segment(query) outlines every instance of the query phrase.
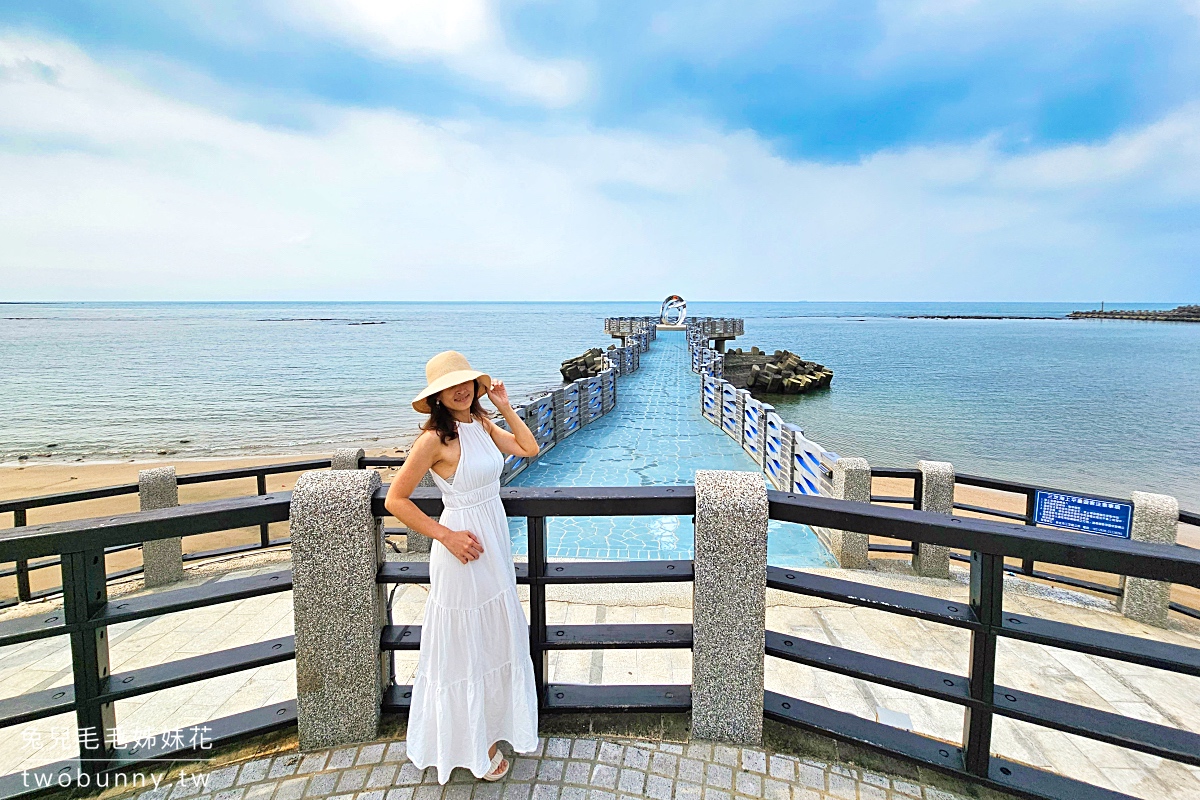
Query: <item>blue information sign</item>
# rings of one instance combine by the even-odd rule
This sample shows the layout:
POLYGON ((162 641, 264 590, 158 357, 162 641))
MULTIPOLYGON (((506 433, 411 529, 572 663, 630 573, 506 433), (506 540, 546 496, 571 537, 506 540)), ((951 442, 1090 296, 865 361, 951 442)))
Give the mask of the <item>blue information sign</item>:
POLYGON ((1036 494, 1035 520, 1037 524, 1123 538, 1130 539, 1133 507, 1127 503, 1039 490, 1036 494))

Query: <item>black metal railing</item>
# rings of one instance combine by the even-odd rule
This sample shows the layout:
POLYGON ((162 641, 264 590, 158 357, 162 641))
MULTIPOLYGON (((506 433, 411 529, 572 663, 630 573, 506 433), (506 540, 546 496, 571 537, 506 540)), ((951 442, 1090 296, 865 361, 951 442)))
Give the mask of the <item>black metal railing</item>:
MULTIPOLYGON (((1025 502, 1024 512, 1018 512, 955 501, 952 508, 956 511, 964 511, 1000 520, 1015 522, 1027 526, 1036 527, 1036 498, 1038 491, 1076 495, 1081 493, 1019 482, 966 474, 955 474, 955 485, 977 487, 1021 496, 1025 502)), ((1005 572, 1119 598, 1123 593, 1121 582, 1112 585, 1051 571, 1038 570, 1034 559, 1022 559, 1020 566, 1004 563, 1005 572)), ((919 470, 903 468, 873 468, 872 477, 912 480, 914 484, 914 495, 892 496, 871 494, 871 503, 907 506, 919 511, 922 492, 922 475, 919 470)), ((914 544, 869 543, 869 551, 893 554, 911 554, 914 550, 914 544)), ((1169 605, 1170 610, 1195 619, 1200 619, 1200 609, 1172 600, 1169 605)), ((1178 522, 1200 528, 1200 513, 1180 509, 1178 522)), ((1082 493, 1092 499, 1122 503, 1129 501, 1104 495, 1082 493)), ((969 555, 952 551, 949 557, 959 562, 969 562, 969 555)))
MULTIPOLYGON (((80 757, 50 765, 42 772, 52 775, 117 771, 183 750, 165 740, 153 746, 143 742, 113 743, 106 733, 114 728, 114 705, 116 701, 294 658, 294 644, 291 636, 113 674, 109 668, 109 631, 111 625, 291 590, 291 572, 287 570, 246 578, 225 580, 134 597, 109 600, 105 553, 159 539, 201 534, 279 522, 288 519, 289 492, 199 503, 108 517, 38 525, 0 531, 0 561, 34 561, 54 556, 63 570, 63 608, 0 623, 0 647, 60 636, 68 637, 74 679, 69 684, 0 700, 0 729, 74 711, 77 730, 92 735, 80 738, 80 757)), ((291 701, 205 722, 207 747, 295 722, 295 702, 291 701)), ((19 795, 31 790, 19 775, 0 780, 0 796, 19 795)))
MULTIPOLYGON (((139 493, 137 482, 19 499, 0 501, 0 514, 12 512, 14 528, 27 527, 29 509, 50 507, 139 493)), ((200 472, 177 476, 177 484, 181 486, 223 481, 256 478, 257 496, 267 495, 267 476, 327 468, 331 466, 330 458, 200 472)), ((0 598, 0 608, 56 595, 62 592, 61 584, 33 591, 30 580, 31 573, 62 566, 58 555, 41 559, 16 561, 13 566, 0 569, 0 578, 16 576, 16 597, 0 598)), ((268 524, 259 524, 259 541, 255 543, 184 553, 183 561, 193 561, 290 544, 290 537, 271 538, 268 524)), ((359 467, 394 467, 403 465, 404 457, 365 457, 359 461, 359 467)), ((141 566, 106 573, 108 580, 116 580, 142 572, 141 566)), ((140 542, 111 548, 105 552, 109 554, 140 547, 140 542)))
MULTIPOLYGON (((971 570, 969 602, 954 602, 791 569, 767 567, 768 587, 939 623, 971 632, 967 674, 939 671, 773 631, 766 632, 764 654, 962 706, 967 717, 962 742, 946 742, 771 691, 764 695, 764 712, 767 718, 879 751, 996 788, 1047 798, 1125 796, 993 755, 991 745, 992 722, 998 715, 1200 767, 1200 735, 1004 686, 996 672, 997 640, 1010 638, 1147 666, 1178 675, 1200 676, 1200 649, 1003 612, 1003 561, 1009 557, 1200 587, 1200 550, 1087 536, 1071 532, 769 491, 771 519, 969 550, 971 570)), ((282 521, 289 514, 290 494, 277 493, 0 532, 0 560, 60 557, 64 570, 63 611, 0 624, 0 646, 55 636, 69 637, 74 677, 72 684, 0 701, 0 728, 74 711, 79 729, 110 730, 116 700, 293 658, 294 642, 288 637, 109 675, 107 630, 113 624, 289 590, 292 580, 288 571, 109 601, 102 564, 105 548, 282 521)), ((573 685, 549 680, 548 653, 562 649, 691 647, 691 625, 550 625, 545 615, 548 585, 692 581, 692 562, 552 562, 546 558, 545 520, 557 516, 691 515, 697 506, 693 487, 505 488, 500 492, 508 514, 528 519, 530 561, 515 565, 518 581, 530 585, 530 640, 541 707, 546 712, 604 710, 686 711, 691 705, 690 686, 573 685)), ((50 766, 54 770, 109 771, 172 755, 171 746, 110 745, 102 738, 79 759, 50 766)), ((268 706, 206 723, 214 743, 291 725, 297 715, 294 701, 268 706)), ((427 563, 386 562, 376 577, 383 584, 428 582, 427 563)), ((381 650, 411 650, 419 648, 421 627, 388 625, 381 634, 381 650)), ((406 709, 409 687, 391 685, 382 700, 385 712, 406 709)), ((418 489, 412 497, 425 513, 441 512, 437 489, 418 489)), ((384 517, 385 486, 373 499, 373 513, 384 517)), ((12 780, 0 792, 20 794, 12 780)))

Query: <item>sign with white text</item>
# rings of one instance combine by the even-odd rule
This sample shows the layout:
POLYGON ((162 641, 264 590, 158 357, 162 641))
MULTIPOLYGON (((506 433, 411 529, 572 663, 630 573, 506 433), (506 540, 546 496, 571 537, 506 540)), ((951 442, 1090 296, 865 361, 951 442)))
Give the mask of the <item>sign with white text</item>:
POLYGON ((1036 496, 1035 523, 1042 525, 1122 538, 1130 539, 1133 508, 1130 503, 1038 490, 1036 496))

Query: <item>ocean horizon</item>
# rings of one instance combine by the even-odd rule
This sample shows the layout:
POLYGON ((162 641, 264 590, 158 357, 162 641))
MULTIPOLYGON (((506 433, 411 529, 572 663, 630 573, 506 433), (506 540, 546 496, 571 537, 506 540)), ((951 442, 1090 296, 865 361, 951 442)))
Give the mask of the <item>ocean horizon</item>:
MULTIPOLYGON (((514 399, 558 384, 560 361, 614 341, 601 328, 605 316, 658 315, 659 302, 253 302, 3 303, 0 307, 0 347, 6 374, 0 385, 0 461, 6 464, 120 460, 135 458, 211 458, 327 452, 340 445, 390 446, 411 440, 421 419, 408 403, 424 384, 424 361, 442 349, 460 349, 476 367, 505 380, 514 399)), ((808 437, 843 455, 863 456, 877 466, 910 466, 921 458, 952 461, 958 471, 1123 497, 1138 489, 1175 495, 1185 507, 1200 508, 1200 358, 1200 325, 1066 319, 1067 312, 1098 307, 1099 303, 901 303, 688 301, 689 316, 741 316, 747 333, 731 346, 789 349, 836 371, 830 391, 771 400, 784 420, 803 427, 808 437), (956 316, 995 316, 1001 319, 929 319, 956 316)), ((1105 308, 1171 308, 1179 303, 1106 303, 1105 308)))

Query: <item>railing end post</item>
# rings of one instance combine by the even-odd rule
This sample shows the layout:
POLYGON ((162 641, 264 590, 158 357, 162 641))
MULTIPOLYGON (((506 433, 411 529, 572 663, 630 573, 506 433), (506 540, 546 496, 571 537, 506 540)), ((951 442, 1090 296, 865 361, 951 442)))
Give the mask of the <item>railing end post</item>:
MULTIPOLYGON (((182 537, 173 537, 144 542, 142 548, 144 585, 148 588, 172 584, 183 579, 182 537)), ((174 507, 178 506, 178 483, 174 465, 138 471, 140 509, 144 511, 174 507)))
POLYGON ((695 477, 696 504, 693 615, 693 661, 692 736, 696 738, 756 745, 762 742, 764 672, 765 606, 768 510, 766 489, 762 473, 698 470, 695 477))
MULTIPOLYGON (((1131 496, 1134 507, 1131 534, 1131 540, 1175 545, 1179 518, 1178 500, 1172 496, 1142 492, 1133 492, 1131 496)), ((1124 588, 1120 602, 1120 612, 1126 617, 1141 623, 1166 628, 1170 603, 1171 583, 1135 577, 1126 577, 1124 583, 1124 588)))
MULTIPOLYGON (((871 470, 867 459, 858 457, 835 459, 830 466, 832 474, 831 493, 835 499, 870 503, 872 490, 871 470)), ((828 534, 831 552, 841 567, 848 569, 869 569, 869 538, 867 534, 848 531, 829 529, 828 534)))
POLYGON ((372 496, 382 483, 377 471, 324 470, 304 473, 297 482, 292 497, 290 512, 299 745, 304 751, 369 740, 378 734, 387 658, 380 650, 381 629, 386 622, 386 593, 375 579, 383 559, 381 520, 372 514, 372 496))
MULTIPOLYGON (((920 487, 920 497, 914 498, 920 502, 920 510, 933 513, 953 514, 955 474, 952 463, 920 460, 916 464, 921 474, 920 487)), ((944 546, 913 542, 912 566, 915 573, 920 576, 946 579, 950 577, 949 568, 949 549, 944 546)))
POLYGON ((333 454, 331 460, 331 470, 357 470, 361 469, 361 462, 365 455, 365 451, 361 448, 338 448, 333 454))

